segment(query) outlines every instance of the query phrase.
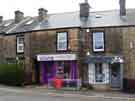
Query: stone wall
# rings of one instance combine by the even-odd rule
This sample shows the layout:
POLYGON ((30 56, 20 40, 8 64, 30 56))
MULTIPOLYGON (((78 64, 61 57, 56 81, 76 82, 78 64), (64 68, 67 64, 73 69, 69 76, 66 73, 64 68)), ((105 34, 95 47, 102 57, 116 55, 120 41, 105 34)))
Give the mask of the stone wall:
POLYGON ((90 28, 90 32, 87 32, 85 31, 84 39, 86 39, 82 42, 84 43, 83 46, 83 50, 86 54, 88 50, 91 54, 95 55, 97 54, 101 55, 99 54, 104 55, 112 55, 121 54, 122 52, 122 29, 120 28, 92 28, 91 30, 90 28), (105 50, 104 52, 94 53, 92 47, 92 32, 95 31, 103 31, 105 34, 105 38, 104 36, 105 42, 105 50))
MULTIPOLYGON (((86 53, 89 51, 91 55, 122 55, 124 58, 124 78, 130 79, 134 80, 135 78, 135 31, 135 27, 116 27, 114 28, 92 28, 91 27, 90 32, 86 32, 86 30, 81 30, 76 28, 72 29, 65 29, 41 31, 34 32, 28 33, 24 33, 25 41, 25 50, 24 54, 25 60, 25 68, 28 72, 32 73, 33 66, 34 60, 35 59, 37 54, 46 54, 69 53, 73 53, 77 54, 78 58, 79 74, 81 78, 81 75, 85 74, 85 78, 86 77, 86 73, 85 73, 87 70, 82 68, 84 68, 88 66, 82 63, 81 62, 84 57, 86 57, 86 53), (105 52, 99 53, 94 53, 92 50, 92 31, 104 31, 105 35, 105 52), (58 52, 56 49, 56 33, 61 31, 65 31, 68 32, 68 50, 64 52, 58 52), (83 74, 80 72, 84 72, 83 74)), ((0 51, 0 59, 3 60, 9 58, 16 58, 16 35, 11 35, 7 36, 0 36, 0 46, 1 44, 0 51)))
POLYGON ((85 32, 84 36, 85 38, 83 46, 83 53, 87 53, 89 51, 91 55, 106 55, 110 56, 115 55, 119 55, 123 56, 124 60, 123 70, 124 86, 125 84, 128 88, 128 90, 131 86, 131 88, 135 88, 134 86, 135 82, 135 27, 116 27, 112 28, 112 27, 109 28, 105 27, 107 28, 91 28, 89 33, 85 32), (94 53, 92 50, 92 31, 103 31, 105 34, 105 52, 98 53, 94 53))
POLYGON ((1 35, 0 38, 0 63, 3 63, 4 61, 4 47, 3 42, 4 44, 3 35, 1 35))
POLYGON ((34 63, 36 59, 36 55, 41 54, 56 54, 67 53, 71 53, 78 54, 78 36, 79 30, 77 29, 58 29, 60 30, 55 30, 39 31, 28 33, 23 34, 25 35, 25 53, 24 51, 25 59, 25 67, 27 72, 29 72, 26 74, 30 74, 33 75, 32 79, 33 77, 34 79, 34 63), (63 52, 64 51, 60 52, 62 51, 57 51, 56 46, 57 42, 56 38, 57 36, 57 32, 68 32, 68 50, 63 52))
POLYGON ((65 31, 68 32, 68 50, 64 52, 66 53, 69 52, 67 53, 72 52, 77 52, 78 50, 78 29, 64 29, 62 30, 58 30, 46 31, 42 31, 34 32, 30 33, 29 40, 30 38, 30 45, 31 49, 30 47, 31 52, 30 52, 32 57, 38 54, 46 54, 57 53, 61 53, 62 52, 58 52, 56 49, 56 45, 57 43, 56 36, 57 36, 56 33, 59 32, 65 31))
POLYGON ((129 28, 125 28, 121 31, 123 31, 123 53, 125 61, 124 64, 124 77, 128 79, 135 79, 135 27, 127 27, 129 28))
POLYGON ((4 36, 3 39, 3 47, 4 57, 7 58, 16 58, 16 35, 11 35, 13 36, 4 36))
MULTIPOLYGON (((81 33, 83 33, 82 37, 81 35, 82 45, 82 49, 81 51, 83 52, 80 52, 81 56, 82 59, 86 59, 84 58, 86 57, 88 52, 90 52, 90 55, 101 55, 105 56, 105 55, 109 56, 118 55, 122 55, 122 32, 121 34, 122 29, 120 28, 92 28, 88 31, 90 32, 87 32, 87 29, 83 29, 81 33), (95 31, 99 32, 98 31, 104 32, 105 49, 105 51, 103 52, 96 52, 98 53, 93 52, 93 41, 92 36, 93 38, 92 32, 97 32, 95 31)), ((83 75, 83 79, 86 80, 88 80, 88 73, 87 75, 88 64, 82 63, 83 68, 81 75, 83 75)))

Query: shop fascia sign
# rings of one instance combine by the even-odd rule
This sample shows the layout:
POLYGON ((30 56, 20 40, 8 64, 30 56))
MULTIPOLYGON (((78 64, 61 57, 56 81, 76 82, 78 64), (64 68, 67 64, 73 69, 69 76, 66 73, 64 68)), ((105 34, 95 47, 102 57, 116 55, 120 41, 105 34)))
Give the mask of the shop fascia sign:
POLYGON ((51 54, 47 55, 37 55, 37 61, 61 61, 72 60, 76 60, 76 55, 74 54, 51 54))
POLYGON ((123 58, 119 56, 115 56, 112 61, 112 63, 123 63, 124 62, 123 58))

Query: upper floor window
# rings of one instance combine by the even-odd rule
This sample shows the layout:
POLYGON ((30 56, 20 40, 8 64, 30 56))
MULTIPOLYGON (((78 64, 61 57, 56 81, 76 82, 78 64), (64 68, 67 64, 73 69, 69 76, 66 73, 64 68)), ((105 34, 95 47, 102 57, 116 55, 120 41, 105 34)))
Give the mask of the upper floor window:
POLYGON ((103 52, 105 50, 104 47, 104 32, 93 32, 93 51, 96 52, 103 52))
POLYGON ((17 53, 23 53, 24 51, 24 36, 18 36, 16 37, 17 39, 17 47, 16 50, 17 48, 17 53))
POLYGON ((58 32, 57 35, 57 50, 60 51, 66 51, 68 46, 67 39, 68 41, 67 35, 68 37, 67 33, 68 34, 67 32, 58 32))

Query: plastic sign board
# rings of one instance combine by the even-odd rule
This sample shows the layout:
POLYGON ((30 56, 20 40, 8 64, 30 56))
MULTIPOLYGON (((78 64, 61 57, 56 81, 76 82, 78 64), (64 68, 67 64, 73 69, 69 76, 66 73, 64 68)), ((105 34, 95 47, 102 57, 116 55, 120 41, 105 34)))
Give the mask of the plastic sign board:
POLYGON ((47 55, 37 55, 37 61, 61 61, 72 60, 76 60, 76 54, 49 54, 47 55))

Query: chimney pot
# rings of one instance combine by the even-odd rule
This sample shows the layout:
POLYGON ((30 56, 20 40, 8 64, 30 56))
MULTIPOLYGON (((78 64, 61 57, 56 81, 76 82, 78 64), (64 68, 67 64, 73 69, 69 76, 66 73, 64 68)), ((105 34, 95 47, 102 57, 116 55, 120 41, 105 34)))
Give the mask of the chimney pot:
POLYGON ((16 11, 15 12, 15 23, 18 23, 24 19, 24 13, 18 10, 16 11))
POLYGON ((88 0, 85 0, 85 3, 88 3, 88 0))
POLYGON ((3 21, 3 16, 0 16, 0 23, 4 22, 3 21))
POLYGON ((38 11, 38 15, 39 21, 45 20, 47 17, 47 12, 49 11, 43 8, 39 8, 38 11))
POLYGON ((125 16, 126 14, 126 0, 119 0, 120 10, 120 16, 125 16))
POLYGON ((89 14, 89 9, 90 7, 88 2, 84 2, 86 3, 81 3, 80 6, 80 17, 87 18, 88 18, 89 14))

